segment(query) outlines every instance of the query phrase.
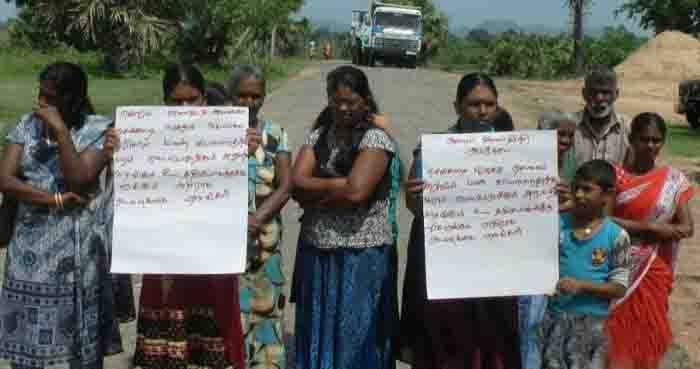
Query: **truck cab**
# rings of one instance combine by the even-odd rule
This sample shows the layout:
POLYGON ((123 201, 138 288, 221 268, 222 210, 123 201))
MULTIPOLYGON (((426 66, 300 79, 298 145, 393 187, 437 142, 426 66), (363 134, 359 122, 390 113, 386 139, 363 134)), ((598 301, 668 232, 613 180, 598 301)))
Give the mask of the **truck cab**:
POLYGON ((381 60, 384 64, 392 63, 406 65, 414 69, 422 46, 422 13, 420 8, 414 7, 372 1, 369 11, 353 11, 353 37, 355 41, 353 49, 353 62, 359 64, 373 66, 377 60, 381 60))

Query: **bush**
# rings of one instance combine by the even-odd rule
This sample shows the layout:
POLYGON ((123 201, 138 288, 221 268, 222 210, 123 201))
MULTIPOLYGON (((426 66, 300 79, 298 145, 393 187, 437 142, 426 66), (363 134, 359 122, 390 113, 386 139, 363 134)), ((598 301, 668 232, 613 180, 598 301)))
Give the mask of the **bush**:
POLYGON ((484 55, 486 50, 482 45, 476 42, 459 38, 460 37, 451 36, 445 46, 439 49, 438 53, 432 61, 440 65, 441 69, 449 71, 453 71, 476 68, 480 63, 480 61, 484 55))
POLYGON ((570 74, 571 68, 571 56, 573 52, 574 43, 571 38, 560 36, 529 35, 517 33, 510 33, 499 36, 489 44, 486 54, 482 59, 480 65, 483 70, 490 74, 497 76, 511 76, 521 78, 554 78, 570 74))
MULTIPOLYGON (((571 77, 573 73, 572 61, 574 48, 574 40, 569 36, 564 34, 556 36, 535 35, 519 33, 505 33, 488 42, 487 50, 479 65, 481 69, 495 76, 507 76, 521 78, 531 78, 550 79, 571 77)), ((622 62, 632 53, 645 43, 646 39, 638 37, 623 27, 623 26, 607 28, 603 34, 598 37, 589 37, 585 39, 583 47, 586 66, 595 65, 602 65, 614 67, 622 62)))
POLYGON ((639 37, 629 31, 622 25, 617 27, 608 27, 600 37, 596 38, 587 38, 584 43, 584 55, 588 65, 604 65, 610 67, 614 67, 621 63, 632 53, 646 43, 647 39, 639 37))

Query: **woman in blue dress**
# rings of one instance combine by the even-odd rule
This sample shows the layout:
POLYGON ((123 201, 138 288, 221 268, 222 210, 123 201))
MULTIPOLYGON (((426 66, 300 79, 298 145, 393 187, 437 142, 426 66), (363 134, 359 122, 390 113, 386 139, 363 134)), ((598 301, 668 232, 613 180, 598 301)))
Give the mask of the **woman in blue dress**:
POLYGON ((13 368, 42 368, 46 366, 67 363, 74 369, 103 368, 103 356, 121 351, 118 327, 112 310, 114 303, 107 267, 106 228, 102 198, 107 195, 99 185, 99 177, 109 160, 109 154, 103 149, 106 129, 112 124, 110 119, 95 115, 87 95, 87 77, 79 66, 68 63, 55 63, 46 67, 40 74, 37 107, 34 112, 24 116, 8 136, 0 171, 0 191, 19 200, 14 232, 8 247, 0 305, 0 357, 11 361, 13 368))
POLYGON ((396 250, 390 216, 391 162, 396 152, 396 145, 387 133, 370 122, 370 117, 378 112, 366 75, 359 69, 344 65, 332 73, 329 91, 330 120, 310 133, 300 151, 293 172, 295 197, 304 209, 295 279, 294 294, 296 305, 296 369, 345 369, 364 368, 393 369, 395 364, 392 354, 392 339, 398 316, 396 281, 396 250))

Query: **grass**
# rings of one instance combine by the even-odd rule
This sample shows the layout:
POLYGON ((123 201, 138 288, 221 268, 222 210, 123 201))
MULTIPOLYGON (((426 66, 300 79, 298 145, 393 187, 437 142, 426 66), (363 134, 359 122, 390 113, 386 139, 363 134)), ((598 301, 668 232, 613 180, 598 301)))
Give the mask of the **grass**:
MULTIPOLYGON (((13 127, 22 115, 31 112, 36 100, 38 74, 48 64, 59 60, 75 62, 83 66, 89 76, 89 94, 98 114, 112 116, 117 106, 132 105, 160 105, 162 101, 161 80, 163 62, 153 62, 151 67, 145 67, 135 73, 122 78, 104 74, 99 67, 101 58, 99 54, 94 52, 80 53, 72 49, 62 49, 46 54, 34 51, 12 48, 3 43, 0 47, 0 127, 0 146, 2 146, 7 131, 13 127)), ((264 65, 269 81, 268 88, 276 88, 288 77, 300 71, 306 63, 303 59, 281 59, 264 65)), ((203 67, 202 71, 208 80, 223 82, 228 77, 229 68, 203 67)))
POLYGON ((685 122, 669 125, 668 130, 668 135, 666 147, 668 152, 674 156, 677 156, 689 158, 700 158, 700 131, 693 131, 685 122))

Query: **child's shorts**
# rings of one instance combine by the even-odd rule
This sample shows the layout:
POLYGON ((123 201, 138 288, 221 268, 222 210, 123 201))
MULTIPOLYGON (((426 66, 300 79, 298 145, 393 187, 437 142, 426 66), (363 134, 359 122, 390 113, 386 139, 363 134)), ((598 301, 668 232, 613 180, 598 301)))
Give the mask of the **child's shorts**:
POLYGON ((602 317, 569 313, 561 313, 555 316, 548 312, 543 322, 543 368, 548 369, 605 369, 607 356, 608 344, 607 338, 604 330, 606 318, 602 317))

